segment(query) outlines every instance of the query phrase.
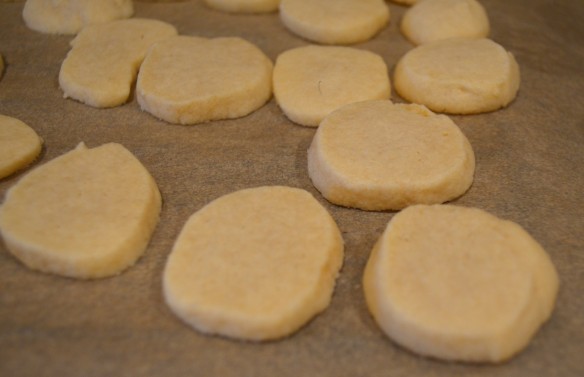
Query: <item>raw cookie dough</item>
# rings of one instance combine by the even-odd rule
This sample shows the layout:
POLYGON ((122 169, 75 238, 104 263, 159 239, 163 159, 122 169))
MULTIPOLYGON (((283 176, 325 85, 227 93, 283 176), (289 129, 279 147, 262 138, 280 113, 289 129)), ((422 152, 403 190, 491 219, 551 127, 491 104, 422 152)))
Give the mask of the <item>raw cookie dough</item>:
POLYGON ((319 46, 306 46, 286 51, 278 56, 274 69, 273 79, 274 95, 279 105, 288 118, 297 123, 307 126, 318 126, 326 115, 344 105, 355 102, 374 99, 390 99, 390 83, 387 66, 380 56, 368 51, 347 47, 319 46))
POLYGON ((42 140, 32 128, 19 120, 8 116, 0 115, 0 178, 4 178, 21 169, 27 166, 35 160, 40 153, 42 148, 42 140))
POLYGON ((163 276, 164 298, 174 313, 187 323, 202 332, 249 340, 268 340, 286 336, 297 330, 329 305, 337 276, 343 261, 343 241, 339 230, 331 216, 307 191, 288 187, 273 186, 248 189, 226 195, 210 203, 190 217, 181 232, 168 259, 163 276))
POLYGON ((272 63, 256 46, 240 38, 235 37, 211 39, 187 36, 177 36, 156 44, 149 52, 140 69, 137 82, 137 99, 142 109, 169 123, 192 124, 213 120, 237 118, 247 115, 265 104, 272 95, 272 63))
POLYGON ((422 104, 434 111, 455 114, 469 114, 493 111, 506 106, 515 98, 520 84, 519 68, 512 54, 496 43, 488 39, 479 39, 457 38, 424 44, 408 52, 397 64, 394 75, 394 86, 399 95, 410 102, 422 104))
POLYGON ((468 141, 451 119, 443 115, 437 115, 420 105, 393 104, 386 99, 349 104, 328 115, 319 126, 308 152, 308 173, 314 185, 327 200, 339 205, 367 210, 397 210, 413 204, 432 204, 445 202, 463 194, 472 184, 475 164, 474 154, 468 141))
POLYGON ((290 31, 306 39, 325 44, 351 44, 365 41, 371 38, 376 34, 388 23, 390 15, 389 9, 383 0, 282 0, 280 6, 280 16, 283 23, 290 31))
POLYGON ((558 277, 554 267, 545 251, 525 230, 515 223, 499 219, 481 210, 447 205, 419 205, 410 207, 395 215, 378 241, 366 266, 363 283, 367 304, 376 321, 385 333, 398 344, 423 355, 450 360, 481 362, 499 362, 507 359, 523 349, 541 326, 551 316, 558 288, 558 277))
POLYGON ((132 84, 135 80, 139 68, 150 46, 156 42, 176 35, 177 31, 174 26, 157 20, 145 19, 128 19, 90 26, 82 30, 71 43, 72 48, 63 62, 59 75, 59 82, 65 97, 70 97, 92 106, 101 108, 118 106, 126 102, 130 96, 132 84))
POLYGON ((277 11, 279 6, 280 0, 205 0, 205 3, 210 7, 221 11, 237 13, 264 13, 277 11))
POLYGON ((27 26, 36 31, 53 34, 75 34, 88 25, 97 24, 119 19, 132 17, 133 11, 133 4, 131 0, 27 0, 24 6, 23 13, 23 18, 27 26))
POLYGON ((421 44, 445 39, 462 37, 477 38, 483 38, 488 36, 490 29, 488 16, 482 5, 477 0, 424 0, 411 7, 404 15, 401 24, 401 31, 409 40, 415 44, 421 44))
POLYGON ((31 171, 7 192, 5 200, 0 209, 0 232, 9 251, 29 268, 74 278, 99 278, 117 274, 134 263, 143 254, 158 220, 161 203, 159 191, 153 179, 141 163, 121 145, 112 143, 88 150, 82 142, 77 148, 31 171))

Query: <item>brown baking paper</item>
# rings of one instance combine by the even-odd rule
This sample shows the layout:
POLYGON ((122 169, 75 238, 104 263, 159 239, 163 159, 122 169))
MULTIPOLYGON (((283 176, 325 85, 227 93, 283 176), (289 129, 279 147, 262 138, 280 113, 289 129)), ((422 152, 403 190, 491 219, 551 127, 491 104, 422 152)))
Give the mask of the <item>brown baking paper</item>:
MULTIPOLYGON (((521 87, 517 99, 506 109, 486 114, 452 117, 473 145, 477 162, 475 180, 469 192, 452 203, 480 208, 522 225, 548 252, 559 272, 561 284, 555 312, 524 351, 501 366, 449 363, 418 356, 394 344, 378 328, 367 311, 362 292, 362 271, 373 245, 394 213, 361 211, 331 205, 314 189, 307 174, 306 151, 316 129, 295 125, 284 117, 274 100, 246 117, 191 126, 170 125, 140 110, 134 97, 127 103, 113 109, 96 109, 64 97, 58 85, 58 72, 73 37, 42 34, 26 28, 21 16, 24 2, 0 3, 0 51, 7 65, 0 83, 0 113, 22 120, 36 130, 45 142, 42 154, 32 167, 0 181, 0 199, 26 172, 70 150, 83 141, 90 147, 117 141, 135 154, 156 179, 164 200, 160 222, 145 253, 136 265, 115 277, 85 282, 28 270, 0 244, 0 376, 455 376, 584 376, 584 104, 584 2, 577 0, 482 0, 491 20, 491 37, 514 54, 521 68, 521 87), (339 225, 345 241, 345 260, 330 307, 293 335, 282 340, 263 343, 242 342, 199 334, 175 317, 162 300, 161 279, 164 264, 177 235, 189 216, 213 199, 236 190, 265 185, 285 185, 307 189, 324 205, 339 225)), ((209 37, 240 36, 260 47, 273 61, 283 51, 309 43, 285 30, 276 13, 261 15, 236 15, 210 10, 200 1, 135 2, 135 17, 155 18, 174 24, 181 34, 209 37)), ((392 72, 398 59, 413 46, 400 35, 398 26, 405 7, 390 3, 391 23, 369 42, 354 46, 381 54, 392 72)), ((393 101, 403 101, 393 92, 393 101)))

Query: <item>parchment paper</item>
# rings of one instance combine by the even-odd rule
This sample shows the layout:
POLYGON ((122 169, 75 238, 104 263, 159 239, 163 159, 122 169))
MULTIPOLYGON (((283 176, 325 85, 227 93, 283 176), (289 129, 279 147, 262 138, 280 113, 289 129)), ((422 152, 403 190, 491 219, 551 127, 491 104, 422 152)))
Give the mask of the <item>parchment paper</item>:
MULTIPOLYGON (((361 211, 331 205, 314 189, 307 175, 306 152, 316 129, 298 126, 287 120, 273 100, 247 117, 190 126, 169 125, 140 110, 134 97, 125 105, 110 109, 96 109, 63 97, 57 79, 60 65, 69 49, 70 36, 45 35, 28 29, 21 18, 23 2, 0 4, 0 51, 7 65, 0 83, 0 113, 17 118, 34 128, 45 141, 43 153, 32 167, 0 181, 0 197, 28 171, 70 150, 83 140, 90 148, 109 142, 121 143, 139 158, 157 181, 164 200, 160 222, 145 253, 135 266, 116 277, 92 281, 80 281, 27 270, 0 244, 0 376, 432 376, 584 376, 584 172, 584 2, 580 0, 482 0, 491 20, 492 38, 512 52, 520 65, 522 80, 518 98, 506 109, 482 115, 452 117, 469 139, 475 151, 477 163, 474 185, 455 204, 481 208, 522 225, 547 250, 558 270, 562 282, 554 315, 539 331, 527 349, 508 362, 497 366, 440 362, 409 353, 384 336, 369 315, 363 299, 361 276, 372 246, 394 213, 361 211), (167 254, 187 218, 211 200, 236 190, 264 185, 286 185, 309 190, 333 216, 343 233, 346 257, 330 307, 298 332, 283 340, 257 344, 201 335, 180 322, 162 302, 161 276, 167 254)), ((209 10, 201 0, 176 2, 135 2, 136 17, 156 18, 176 25, 181 34, 211 37, 239 35, 260 47, 273 61, 282 51, 309 43, 285 30, 277 15, 235 15, 209 10)), ((405 8, 391 3, 391 23, 372 40, 354 46, 376 52, 384 58, 391 72, 400 56, 413 47, 399 33, 398 25, 405 8)), ((403 101, 393 92, 393 101, 403 101)))

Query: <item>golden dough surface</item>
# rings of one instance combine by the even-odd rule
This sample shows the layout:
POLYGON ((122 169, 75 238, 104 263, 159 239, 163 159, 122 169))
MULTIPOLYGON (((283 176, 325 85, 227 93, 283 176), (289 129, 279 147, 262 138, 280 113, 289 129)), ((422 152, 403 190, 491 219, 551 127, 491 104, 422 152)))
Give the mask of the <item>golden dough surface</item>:
POLYGON ((34 161, 41 152, 43 142, 33 129, 19 120, 8 116, 0 115, 0 178, 3 178, 25 167, 34 161))
POLYGON ((288 187, 268 186, 238 191, 216 199, 191 216, 178 237, 165 267, 163 279, 165 299, 174 313, 187 323, 202 332, 249 340, 265 340, 279 338, 291 334, 328 306, 343 259, 343 241, 334 220, 320 204, 306 191, 288 187))
POLYGON ((414 352, 443 359, 465 361, 499 362, 509 358, 525 347, 541 325, 551 314, 558 288, 557 273, 545 251, 517 224, 499 219, 482 210, 448 205, 417 205, 408 208, 393 217, 371 254, 364 273, 364 288, 368 307, 382 330, 393 340, 414 352))
POLYGON ((0 232, 9 251, 26 265, 33 269, 70 277, 83 278, 98 278, 117 274, 134 263, 145 250, 158 219, 161 203, 160 193, 152 177, 139 161, 123 146, 112 143, 89 149, 82 142, 77 148, 31 171, 9 190, 0 209, 0 232))

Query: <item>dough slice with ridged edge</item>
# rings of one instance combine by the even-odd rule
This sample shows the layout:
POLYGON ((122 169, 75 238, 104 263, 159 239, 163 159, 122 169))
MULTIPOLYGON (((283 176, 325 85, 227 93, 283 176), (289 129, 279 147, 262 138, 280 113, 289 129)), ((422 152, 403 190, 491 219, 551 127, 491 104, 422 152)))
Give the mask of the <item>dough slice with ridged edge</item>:
POLYGON ((202 332, 249 340, 267 340, 283 337, 294 332, 329 305, 337 276, 343 261, 343 241, 334 220, 320 204, 306 191, 288 187, 274 186, 242 190, 220 197, 192 215, 183 228, 168 259, 163 276, 164 296, 172 311, 187 323, 202 332))
POLYGON ((0 209, 0 232, 9 251, 27 266, 33 269, 74 278, 98 278, 117 274, 134 263, 143 254, 158 220, 161 203, 160 193, 152 177, 140 162, 123 146, 112 143, 89 149, 82 142, 77 148, 31 171, 7 192, 5 200, 0 209))

